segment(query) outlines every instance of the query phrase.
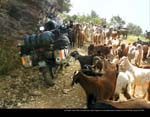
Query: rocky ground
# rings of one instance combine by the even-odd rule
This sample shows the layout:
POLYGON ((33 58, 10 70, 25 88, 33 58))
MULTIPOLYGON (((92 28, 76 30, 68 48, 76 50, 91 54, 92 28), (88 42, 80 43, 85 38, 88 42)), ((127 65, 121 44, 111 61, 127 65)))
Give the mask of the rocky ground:
POLYGON ((70 85, 72 81, 72 78, 74 71, 79 69, 80 67, 79 63, 73 59, 71 65, 66 67, 67 68, 60 72, 57 79, 55 79, 56 85, 53 87, 46 88, 42 76, 38 70, 38 68, 30 68, 26 69, 24 68, 16 70, 10 73, 6 76, 0 76, 0 108, 86 108, 86 103, 85 94, 83 90, 78 83, 76 86, 75 84, 73 88, 70 85))
POLYGON ((78 64, 77 61, 74 65, 67 68, 61 73, 59 75, 58 79, 56 81, 56 86, 45 89, 47 88, 42 88, 41 90, 37 90, 36 94, 37 93, 39 96, 37 96, 36 95, 35 100, 29 102, 21 105, 20 108, 54 108, 58 109, 63 108, 86 108, 85 96, 84 92, 80 86, 78 84, 76 85, 72 88, 70 85, 72 80, 71 77, 76 69, 77 71, 78 69, 78 64))

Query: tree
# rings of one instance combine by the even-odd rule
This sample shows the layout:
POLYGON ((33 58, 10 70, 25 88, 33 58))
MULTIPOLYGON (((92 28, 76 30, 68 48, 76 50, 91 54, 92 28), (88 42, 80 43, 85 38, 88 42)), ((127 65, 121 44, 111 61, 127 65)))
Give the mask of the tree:
POLYGON ((101 18, 101 24, 102 26, 106 26, 107 24, 106 18, 101 18))
POLYGON ((57 0, 57 2, 60 7, 60 11, 63 12, 67 12, 68 13, 69 12, 72 5, 71 6, 70 0, 57 0))
POLYGON ((115 27, 123 27, 121 26, 125 25, 125 21, 123 20, 122 19, 120 16, 113 16, 111 19, 111 23, 110 21, 111 25, 113 25, 115 27))
POLYGON ((90 20, 96 24, 100 24, 101 22, 101 20, 98 16, 97 18, 93 18, 90 20))
POLYGON ((73 20, 77 20, 78 16, 77 15, 73 15, 72 18, 73 20))
POLYGON ((99 17, 97 13, 96 12, 92 10, 91 13, 91 17, 94 18, 95 18, 99 17))
POLYGON ((129 32, 129 34, 138 36, 142 34, 142 30, 141 27, 136 25, 132 23, 128 23, 127 27, 129 32))

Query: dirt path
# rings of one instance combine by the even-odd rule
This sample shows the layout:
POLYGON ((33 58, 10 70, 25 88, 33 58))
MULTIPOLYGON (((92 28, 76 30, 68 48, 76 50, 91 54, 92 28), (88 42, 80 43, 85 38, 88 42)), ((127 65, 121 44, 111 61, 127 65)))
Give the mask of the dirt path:
POLYGON ((71 77, 73 75, 74 71, 79 69, 79 64, 77 60, 74 64, 66 68, 63 72, 59 74, 58 78, 56 80, 56 85, 47 89, 46 88, 39 91, 36 93, 39 93, 40 96, 35 97, 35 99, 34 100, 21 105, 20 108, 58 108, 86 108, 86 103, 85 94, 83 90, 78 84, 73 87, 74 88, 70 87, 70 85, 72 80, 71 77))
MULTIPOLYGON (((82 108, 86 108, 86 99, 85 94, 83 90, 78 83, 77 85, 74 85, 73 89, 70 85, 72 81, 71 75, 72 77, 75 71, 75 70, 79 70, 80 68, 79 62, 73 59, 72 64, 65 69, 60 73, 59 74, 57 79, 55 79, 56 85, 53 87, 46 88, 44 84, 44 79, 43 81, 42 75, 39 71, 38 68, 32 68, 26 69, 22 67, 21 69, 17 69, 4 76, 0 76, 0 108, 82 108)), ((83 52, 81 53, 85 53, 87 52, 83 49, 78 49, 76 50, 83 52)))

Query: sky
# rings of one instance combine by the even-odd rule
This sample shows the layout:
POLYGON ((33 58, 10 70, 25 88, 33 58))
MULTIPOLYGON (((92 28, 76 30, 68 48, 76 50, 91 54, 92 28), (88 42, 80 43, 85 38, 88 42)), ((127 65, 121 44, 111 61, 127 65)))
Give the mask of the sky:
POLYGON ((147 30, 150 31, 150 0, 71 0, 72 7, 70 12, 69 14, 71 15, 78 14, 82 15, 85 14, 90 14, 91 12, 91 10, 93 10, 102 18, 107 18, 105 19, 109 22, 111 17, 113 16, 117 16, 119 15, 124 21, 125 19, 126 24, 131 22, 132 23, 136 25, 141 27, 144 33, 146 29, 147 30))

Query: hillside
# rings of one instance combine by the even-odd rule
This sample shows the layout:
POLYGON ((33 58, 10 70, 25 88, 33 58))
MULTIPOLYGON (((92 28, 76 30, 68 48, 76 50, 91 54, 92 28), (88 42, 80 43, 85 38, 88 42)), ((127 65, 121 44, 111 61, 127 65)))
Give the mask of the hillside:
POLYGON ((35 32, 36 32, 39 27, 39 21, 42 21, 44 16, 45 17, 48 13, 48 9, 49 9, 57 4, 57 3, 52 2, 55 0, 0 0, 0 66, 0 75, 5 74, 15 68, 15 69, 19 68, 18 65, 19 63, 20 65, 19 50, 20 49, 16 48, 16 47, 18 43, 18 40, 23 40, 23 37, 27 34, 31 34, 35 32))
POLYGON ((21 39, 23 35, 32 33, 37 30, 36 29, 41 15, 41 13, 42 13, 46 12, 46 8, 47 10, 52 4, 46 0, 10 0, 1 0, 0 3, 0 40, 5 39, 21 39))
MULTIPOLYGON (((54 87, 47 88, 45 85, 44 80, 41 73, 40 73, 38 68, 34 68, 28 69, 23 68, 20 62, 19 50, 16 46, 18 40, 22 40, 24 35, 32 33, 36 31, 38 26, 39 20, 43 20, 41 16, 44 16, 49 8, 57 3, 47 2, 47 0, 0 0, 0 108, 57 108, 85 108, 85 97, 83 91, 79 85, 72 91, 68 94, 64 93, 64 89, 69 89, 71 81, 71 77, 73 74, 75 69, 79 69, 79 65, 78 61, 76 65, 68 67, 64 72, 59 73, 59 78, 55 80, 56 84, 54 87), (40 103, 43 99, 44 102, 40 103), (34 101, 37 105, 34 105, 34 101)), ((48 0, 51 1, 57 1, 55 0, 48 0)))

